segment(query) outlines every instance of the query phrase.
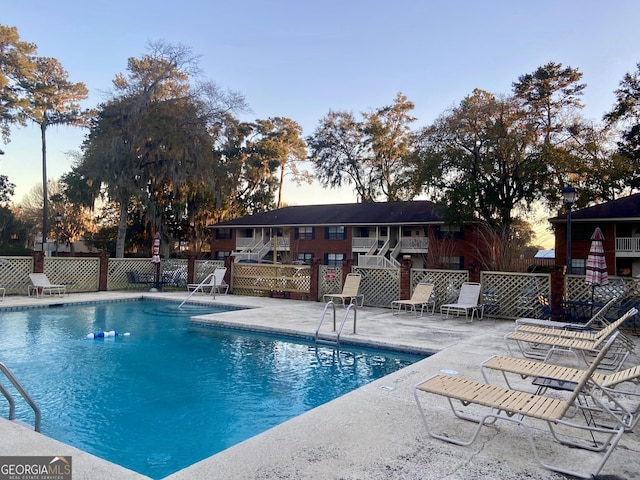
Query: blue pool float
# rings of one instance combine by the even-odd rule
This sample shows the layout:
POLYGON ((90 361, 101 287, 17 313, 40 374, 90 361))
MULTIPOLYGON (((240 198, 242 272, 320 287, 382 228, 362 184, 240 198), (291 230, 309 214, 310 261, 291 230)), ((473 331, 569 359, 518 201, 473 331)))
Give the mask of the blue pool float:
POLYGON ((119 332, 114 330, 115 331, 102 331, 91 333, 89 333, 86 337, 87 339, 104 338, 109 337, 124 336, 128 336, 131 334, 128 332, 120 334, 119 332))

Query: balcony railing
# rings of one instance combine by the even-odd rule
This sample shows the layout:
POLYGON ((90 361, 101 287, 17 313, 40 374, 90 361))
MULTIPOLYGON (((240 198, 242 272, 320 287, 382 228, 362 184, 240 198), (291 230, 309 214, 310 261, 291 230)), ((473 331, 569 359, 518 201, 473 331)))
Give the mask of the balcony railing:
POLYGON ((352 237, 352 251, 368 251, 372 246, 377 245, 378 240, 373 237, 352 237))
POLYGON ((410 251, 414 253, 426 252, 428 248, 428 237, 405 237, 400 240, 400 252, 408 252, 410 251))
POLYGON ((640 255, 640 237, 620 237, 616 239, 616 254, 640 255))

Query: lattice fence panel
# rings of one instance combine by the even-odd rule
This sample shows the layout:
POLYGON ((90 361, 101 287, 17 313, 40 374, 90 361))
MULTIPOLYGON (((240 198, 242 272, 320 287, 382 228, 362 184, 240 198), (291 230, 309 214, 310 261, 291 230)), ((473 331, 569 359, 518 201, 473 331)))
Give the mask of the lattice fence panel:
POLYGON ((441 305, 447 303, 452 303, 457 300, 460 288, 463 283, 468 281, 468 271, 427 269, 411 269, 411 278, 412 292, 414 287, 422 281, 429 282, 434 284, 434 296, 436 303, 436 309, 441 305))
POLYGON ((358 267, 354 267, 353 271, 362 275, 359 292, 364 295, 364 305, 371 306, 389 307, 391 301, 399 299, 400 295, 400 271, 398 268, 358 267))
POLYGON ((481 272, 482 301, 485 305, 485 315, 503 318, 518 318, 522 317, 535 318, 545 318, 543 307, 548 306, 550 295, 550 274, 525 274, 502 272, 481 272))
POLYGON ((33 257, 2 257, 0 260, 0 285, 6 289, 6 294, 26 294, 28 286, 30 282, 28 275, 33 271, 33 257))
POLYGON ((568 300, 579 301, 591 301, 593 295, 593 301, 605 303, 615 296, 621 298, 639 296, 639 292, 638 287, 640 284, 637 280, 627 277, 609 277, 609 282, 607 285, 591 287, 585 283, 585 276, 577 275, 567 275, 565 278, 565 295, 568 300))
POLYGON ((194 283, 198 284, 201 282, 218 267, 224 267, 224 262, 220 260, 196 260, 195 262, 194 283))
POLYGON ((129 272, 135 272, 136 275, 148 277, 155 275, 155 265, 147 258, 110 258, 108 270, 108 282, 107 286, 108 290, 117 290, 143 288, 149 289, 147 285, 134 284, 129 281, 129 272))
POLYGON ((98 291, 99 287, 100 263, 100 258, 78 257, 46 257, 44 260, 44 272, 47 276, 52 284, 65 284, 67 293, 93 292, 98 291))
POLYGON ((259 264, 241 263, 235 263, 233 277, 233 291, 235 294, 246 295, 268 296, 273 292, 286 292, 309 293, 310 289, 310 267, 306 265, 259 264))
POLYGON ((322 301, 323 295, 331 293, 341 293, 342 289, 342 280, 343 272, 342 266, 333 266, 319 265, 319 275, 318 300, 322 301))

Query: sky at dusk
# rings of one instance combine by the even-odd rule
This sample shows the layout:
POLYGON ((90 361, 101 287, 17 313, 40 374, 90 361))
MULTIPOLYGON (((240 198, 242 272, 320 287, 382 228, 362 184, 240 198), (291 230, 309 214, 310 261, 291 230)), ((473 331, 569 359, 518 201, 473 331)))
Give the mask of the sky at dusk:
MULTIPOLYGON (((37 44, 39 55, 57 58, 69 74, 69 81, 85 83, 91 94, 83 106, 92 108, 108 97, 115 74, 126 73, 127 58, 145 55, 149 42, 161 41, 190 47, 200 58, 202 77, 244 95, 252 111, 239 116, 244 120, 287 117, 301 124, 305 136, 310 136, 329 110, 367 112, 392 104, 399 91, 415 104, 415 129, 426 126, 477 88, 496 94, 510 94, 513 81, 551 61, 581 70, 586 86, 583 115, 598 122, 614 103, 614 92, 625 73, 634 71, 639 60, 637 24, 640 17, 640 2, 633 0, 541 0, 534 2, 500 0, 479 2, 456 0, 328 0, 312 2, 301 0, 246 0, 241 2, 209 0, 112 0, 108 2, 20 0, 1 0, 0 24, 17 27, 21 40, 37 44)), ((1 145, 0 172, 16 185, 16 202, 42 180, 39 128, 14 128, 9 145, 1 145)), ((53 126, 47 132, 48 177, 57 179, 71 167, 68 151, 78 151, 86 130, 53 126)), ((317 185, 299 187, 285 185, 283 199, 290 204, 354 202, 356 198, 351 189, 325 190, 317 185)))

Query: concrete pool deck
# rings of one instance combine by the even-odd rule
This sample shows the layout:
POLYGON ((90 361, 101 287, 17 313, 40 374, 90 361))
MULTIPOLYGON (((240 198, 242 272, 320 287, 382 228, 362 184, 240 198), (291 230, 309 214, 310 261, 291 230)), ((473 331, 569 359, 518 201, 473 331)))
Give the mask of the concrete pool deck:
MULTIPOLYGON (((468 447, 455 446, 429 437, 424 429, 413 396, 413 385, 442 369, 455 370, 465 377, 482 380, 479 364, 493 354, 509 354, 502 336, 513 328, 513 322, 488 318, 468 324, 463 317, 444 320, 439 315, 418 317, 409 314, 393 315, 389 309, 366 307, 357 310, 357 331, 353 334, 353 314, 347 318, 342 341, 435 354, 402 370, 374 382, 169 476, 166 480, 239 479, 458 479, 483 478, 508 479, 559 479, 565 476, 543 469, 535 462, 523 430, 507 422, 485 427, 474 444, 468 447)), ((324 308, 322 303, 227 295, 218 295, 215 300, 204 296, 192 297, 199 301, 253 307, 255 309, 226 312, 198 320, 228 327, 280 332, 290 335, 312 337, 324 308)), ((34 432, 5 419, 0 419, 0 455, 72 455, 74 479, 143 479, 147 478, 34 432)), ((626 433, 601 472, 601 478, 624 479, 640 477, 640 435, 636 431, 626 433)), ((42 299, 23 297, 7 297, 0 307, 27 306, 147 296, 151 298, 184 299, 185 293, 142 293, 100 292, 42 299)), ((471 424, 455 419, 444 399, 433 397, 431 407, 440 427, 455 436, 468 431, 471 424)), ((567 449, 550 440, 539 443, 545 456, 554 451, 563 456, 561 462, 569 468, 577 469, 591 456, 578 449, 567 449)), ((640 364, 640 358, 637 353, 627 364, 640 364)), ((329 312, 325 320, 329 330, 332 319, 329 312)), ((341 307, 337 309, 339 323, 343 312, 341 307)), ((549 439, 545 429, 542 438, 549 439)))

